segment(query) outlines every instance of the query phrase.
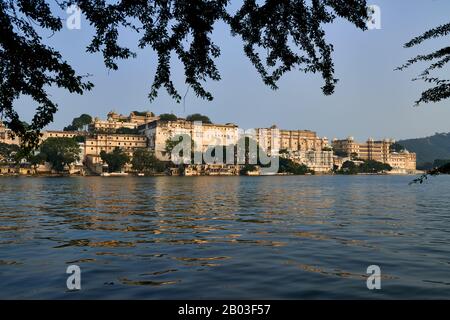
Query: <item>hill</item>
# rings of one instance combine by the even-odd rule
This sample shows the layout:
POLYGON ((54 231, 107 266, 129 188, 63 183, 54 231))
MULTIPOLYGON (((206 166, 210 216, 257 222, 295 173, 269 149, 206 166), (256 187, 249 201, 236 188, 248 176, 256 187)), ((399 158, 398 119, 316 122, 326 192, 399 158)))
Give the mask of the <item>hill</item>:
POLYGON ((429 137, 413 139, 402 140, 397 142, 408 150, 416 153, 418 166, 425 163, 433 163, 437 159, 450 159, 450 133, 437 133, 434 135, 429 137))

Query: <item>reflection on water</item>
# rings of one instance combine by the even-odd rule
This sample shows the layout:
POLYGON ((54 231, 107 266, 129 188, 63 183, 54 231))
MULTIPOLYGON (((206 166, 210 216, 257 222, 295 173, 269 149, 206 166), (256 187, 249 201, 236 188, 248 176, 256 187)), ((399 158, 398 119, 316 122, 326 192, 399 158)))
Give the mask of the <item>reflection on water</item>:
POLYGON ((438 177, 425 186, 407 186, 412 177, 377 176, 373 177, 219 177, 89 178, 0 178, 0 298, 170 298, 174 299, 195 298, 450 298, 450 199, 446 196, 450 190, 450 177, 438 177), (82 272, 82 291, 75 293, 67 293, 65 268, 72 264, 80 265, 82 272), (382 290, 378 292, 369 291, 366 286, 366 268, 373 264, 380 265, 382 272, 382 290))

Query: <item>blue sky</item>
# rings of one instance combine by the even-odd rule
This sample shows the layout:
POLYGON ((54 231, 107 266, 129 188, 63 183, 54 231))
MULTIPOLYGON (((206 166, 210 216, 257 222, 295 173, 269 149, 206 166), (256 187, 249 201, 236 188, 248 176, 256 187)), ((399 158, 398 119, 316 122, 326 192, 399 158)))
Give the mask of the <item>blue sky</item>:
MULTIPOLYGON (((196 98, 192 91, 186 97, 185 105, 176 103, 161 89, 159 98, 151 103, 147 97, 155 71, 155 54, 149 50, 138 51, 138 58, 119 62, 119 71, 109 71, 105 68, 100 54, 87 54, 84 49, 92 37, 92 28, 82 19, 81 30, 65 30, 49 38, 45 37, 47 43, 59 49, 80 74, 92 74, 91 80, 96 88, 82 96, 70 94, 66 91, 55 89, 50 90, 59 107, 55 120, 48 128, 59 129, 71 122, 73 118, 83 113, 104 118, 107 112, 113 110, 126 114, 133 110, 149 110, 158 113, 172 112, 180 116, 198 112, 208 115, 213 121, 220 123, 233 122, 244 128, 267 127, 275 124, 284 129, 311 129, 328 138, 353 136, 361 141, 369 137, 380 138, 390 137, 398 139, 424 136, 450 131, 450 101, 413 107, 414 102, 426 86, 420 82, 411 82, 412 78, 422 71, 424 65, 418 65, 404 72, 392 71, 410 57, 442 47, 446 43, 442 39, 432 40, 417 48, 405 49, 401 46, 413 37, 432 27, 449 22, 450 0, 376 0, 368 2, 381 7, 382 29, 361 32, 349 23, 339 20, 326 27, 328 39, 335 45, 334 56, 336 77, 340 79, 333 96, 324 96, 321 91, 322 79, 317 75, 305 74, 295 71, 288 74, 279 82, 279 90, 273 91, 264 85, 256 71, 243 53, 241 40, 231 37, 228 29, 219 23, 212 37, 221 48, 222 54, 217 63, 223 79, 219 82, 209 82, 206 86, 216 98, 211 102, 196 98)), ((25 120, 30 120, 34 111, 31 102, 26 98, 18 101, 17 108, 25 120)), ((180 92, 184 93, 186 89, 181 66, 175 62, 173 68, 173 78, 180 92)), ((126 32, 121 38, 121 43, 136 48, 137 36, 126 32)))

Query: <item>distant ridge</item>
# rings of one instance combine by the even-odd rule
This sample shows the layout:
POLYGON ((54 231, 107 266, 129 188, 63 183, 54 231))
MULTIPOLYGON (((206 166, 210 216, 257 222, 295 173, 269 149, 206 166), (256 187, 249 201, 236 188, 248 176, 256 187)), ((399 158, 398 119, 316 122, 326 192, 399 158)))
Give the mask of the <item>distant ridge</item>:
POLYGON ((415 152, 417 155, 417 163, 420 164, 429 163, 433 163, 437 159, 450 159, 450 133, 436 133, 435 135, 423 138, 409 139, 398 141, 398 143, 404 146, 408 151, 415 152))

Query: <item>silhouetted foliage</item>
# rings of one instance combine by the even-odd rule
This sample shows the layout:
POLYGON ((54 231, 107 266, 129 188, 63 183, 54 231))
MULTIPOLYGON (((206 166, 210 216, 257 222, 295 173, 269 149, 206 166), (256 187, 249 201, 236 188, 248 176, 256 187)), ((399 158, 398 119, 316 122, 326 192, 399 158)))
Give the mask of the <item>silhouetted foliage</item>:
POLYGON ((0 111, 5 117, 7 126, 11 129, 30 147, 37 147, 39 131, 53 120, 53 116, 58 108, 47 92, 48 87, 55 86, 66 89, 70 92, 82 94, 85 90, 89 90, 93 85, 89 82, 82 82, 82 77, 77 75, 74 70, 62 57, 58 51, 44 44, 37 28, 56 32, 62 29, 62 21, 52 13, 48 4, 42 0, 5 0, 0 2, 0 79, 0 111), (23 95, 31 97, 37 104, 36 112, 29 127, 24 126, 14 106, 14 101, 23 95))
MULTIPOLYGON (((430 53, 417 56, 409 60, 402 66, 396 69, 399 70, 403 70, 415 64, 422 62, 430 62, 431 64, 417 77, 412 80, 422 80, 435 86, 422 92, 421 97, 416 101, 416 105, 423 103, 438 102, 450 97, 450 79, 443 79, 431 75, 432 72, 444 68, 450 60, 450 45, 430 53)), ((421 44, 426 40, 448 36, 450 33, 450 23, 448 23, 432 29, 413 39, 404 45, 405 48, 411 48, 421 44)))
MULTIPOLYGON (((106 68, 114 70, 118 68, 117 61, 135 56, 134 52, 118 43, 119 33, 127 29, 134 31, 140 35, 139 48, 152 48, 157 53, 157 69, 148 98, 154 99, 162 86, 178 103, 182 98, 172 82, 171 57, 177 57, 184 66, 185 82, 200 97, 211 101, 213 95, 204 89, 203 84, 209 79, 217 81, 221 78, 215 62, 220 54, 220 49, 210 38, 217 22, 223 22, 230 27, 232 36, 240 37, 244 44, 244 51, 261 76, 265 84, 276 90, 277 82, 284 73, 296 69, 309 73, 320 73, 325 81, 323 91, 326 95, 333 93, 336 82, 332 58, 333 46, 326 41, 324 25, 331 23, 338 17, 345 19, 361 29, 366 29, 367 11, 366 0, 316 0, 309 2, 294 0, 267 0, 259 4, 254 0, 244 0, 242 6, 234 13, 228 12, 229 0, 130 1, 64 0, 54 2, 64 9, 73 4, 78 5, 88 22, 96 31, 87 49, 89 53, 102 52, 106 68)), ((93 87, 91 82, 83 82, 83 77, 77 74, 57 50, 46 45, 39 33, 44 31, 59 32, 63 25, 46 0, 5 0, 0 2, 0 75, 2 79, 0 86, 0 112, 4 113, 8 127, 18 134, 27 145, 37 146, 39 130, 51 122, 58 107, 46 91, 49 87, 56 86, 80 95, 93 87), (14 107, 14 101, 23 95, 31 97, 37 105, 37 111, 28 129, 23 126, 14 107)))
POLYGON ((417 178, 413 180, 410 184, 419 183, 421 184, 425 182, 429 177, 436 176, 443 174, 450 174, 450 163, 448 163, 442 166, 428 171, 424 174, 417 178))

